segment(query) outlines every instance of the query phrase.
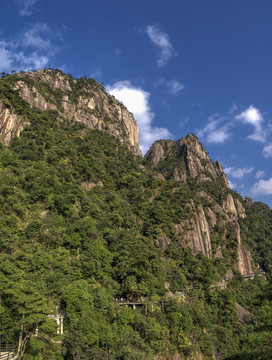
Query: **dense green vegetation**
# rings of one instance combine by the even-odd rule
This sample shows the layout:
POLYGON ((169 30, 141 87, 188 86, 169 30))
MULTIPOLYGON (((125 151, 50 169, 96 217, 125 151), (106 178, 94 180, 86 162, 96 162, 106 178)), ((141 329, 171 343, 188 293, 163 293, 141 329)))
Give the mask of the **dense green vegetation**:
MULTIPOLYGON (((190 218, 189 200, 205 204, 205 199, 197 198, 197 192, 205 187, 192 181, 187 184, 160 180, 151 169, 142 166, 142 159, 135 156, 116 140, 105 132, 90 130, 78 123, 57 120, 58 113, 51 111, 41 112, 28 106, 12 88, 16 75, 3 77, 0 82, 0 98, 5 100, 4 104, 27 118, 30 124, 18 138, 14 138, 8 147, 0 144, 0 256, 1 342, 9 341, 20 345, 20 354, 26 360, 140 359, 153 359, 159 352, 166 359, 171 359, 172 354, 178 353, 184 358, 196 359, 200 352, 207 360, 217 356, 227 359, 269 359, 271 328, 272 297, 270 283, 259 277, 246 283, 238 273, 225 289, 210 286, 222 280, 228 267, 235 263, 230 245, 223 259, 215 258, 209 259, 200 254, 193 256, 190 249, 181 245, 174 226, 190 218), (65 312, 64 335, 56 335, 56 323, 48 318, 48 314, 59 311, 65 312), (236 302, 249 310, 251 315, 243 321, 239 321, 236 308, 236 302), (156 246, 156 241, 162 234, 172 240, 165 252, 156 246), (144 304, 134 309, 122 305, 121 299, 144 304), (178 292, 185 288, 186 295, 182 297, 178 292)), ((255 211, 253 206, 248 209, 248 218, 243 219, 245 236, 249 247, 254 249, 258 262, 268 268, 271 263, 270 251, 263 256, 264 247, 259 242, 255 211)), ((254 204, 264 209, 265 216, 260 215, 265 233, 265 248, 271 249, 271 214, 264 205, 254 204)), ((222 185, 207 182, 206 191, 216 199, 222 185)), ((219 245, 222 228, 214 229, 214 246, 219 245)))
POLYGON ((256 202, 247 206, 247 217, 240 220, 242 235, 245 242, 250 249, 255 261, 266 271, 269 276, 271 276, 272 266, 272 252, 271 243, 272 221, 272 212, 270 208, 266 205, 260 202, 256 202))

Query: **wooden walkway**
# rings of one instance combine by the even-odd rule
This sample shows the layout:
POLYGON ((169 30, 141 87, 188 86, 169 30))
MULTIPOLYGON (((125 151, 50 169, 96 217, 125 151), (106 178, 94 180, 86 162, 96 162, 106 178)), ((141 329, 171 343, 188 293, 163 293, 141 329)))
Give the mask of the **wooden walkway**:
MULTIPOLYGON (((167 296, 169 297, 165 299, 161 299, 155 302, 149 301, 146 299, 142 301, 140 300, 130 301, 126 299, 120 298, 122 299, 115 299, 115 301, 119 306, 123 306, 130 307, 134 310, 138 307, 140 306, 145 307, 145 311, 147 315, 148 307, 149 306, 151 306, 151 311, 153 311, 155 305, 159 305, 162 309, 164 308, 164 304, 171 299, 183 299, 186 295, 186 291, 187 291, 199 288, 200 287, 196 284, 190 284, 192 285, 188 285, 186 289, 183 288, 173 294, 167 296)), ((224 278, 222 281, 214 284, 211 284, 210 287, 211 289, 216 288, 225 289, 227 286, 228 281, 229 281, 234 278, 230 278, 228 279, 224 278)), ((252 279, 256 276, 262 276, 266 278, 264 270, 260 270, 250 274, 242 275, 245 280, 252 279)))

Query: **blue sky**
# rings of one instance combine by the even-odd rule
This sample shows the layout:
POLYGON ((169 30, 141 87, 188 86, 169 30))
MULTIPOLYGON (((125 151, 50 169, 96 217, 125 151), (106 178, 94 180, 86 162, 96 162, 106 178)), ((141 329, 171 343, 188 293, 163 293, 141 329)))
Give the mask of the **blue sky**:
POLYGON ((107 90, 121 100, 134 114, 140 129, 141 148, 144 154, 155 140, 162 138, 178 139, 192 132, 197 135, 212 159, 220 161, 234 189, 244 196, 250 196, 256 201, 262 201, 272 206, 272 45, 272 0, 150 0, 3 0, 1 4, 0 45, 0 71, 25 70, 49 67, 58 68, 77 77, 85 75, 103 83, 107 90))

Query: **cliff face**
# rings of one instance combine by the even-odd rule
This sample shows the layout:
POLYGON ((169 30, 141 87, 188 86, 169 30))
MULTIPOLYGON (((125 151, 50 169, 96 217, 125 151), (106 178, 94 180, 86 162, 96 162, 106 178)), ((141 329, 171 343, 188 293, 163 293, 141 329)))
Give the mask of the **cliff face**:
POLYGON ((200 205, 197 208, 192 200, 189 205, 191 209, 195 215, 190 218, 190 220, 186 220, 176 226, 177 234, 184 246, 188 245, 192 250, 193 254, 197 254, 198 252, 202 252, 206 257, 211 258, 212 256, 212 251, 210 233, 210 228, 203 209, 202 205, 200 205))
MULTIPOLYGON (((47 110, 54 110, 58 112, 60 121, 66 120, 80 122, 92 129, 102 130, 106 131, 117 138, 123 143, 127 145, 134 154, 140 155, 139 142, 139 132, 137 124, 132 114, 121 104, 111 96, 107 94, 102 86, 93 80, 82 78, 77 80, 59 71, 45 70, 39 70, 35 72, 20 73, 16 75, 16 80, 13 88, 18 91, 19 95, 32 107, 35 107, 42 111, 47 110)), ((0 138, 4 143, 8 144, 11 138, 19 135, 22 130, 27 126, 28 121, 19 116, 11 109, 4 109, 0 102, 0 138)))
MULTIPOLYGON (((244 209, 238 199, 235 203, 231 194, 227 194, 231 205, 229 208, 224 201, 222 206, 221 206, 215 202, 203 191, 196 195, 200 198, 205 198, 206 202, 210 202, 206 206, 200 205, 196 206, 192 200, 190 204, 188 204, 191 210, 190 219, 184 221, 180 224, 176 225, 177 235, 184 246, 189 246, 195 256, 198 252, 202 252, 207 258, 218 257, 222 258, 229 241, 229 237, 233 239, 236 245, 236 256, 235 265, 236 269, 240 271, 242 275, 246 275, 252 273, 252 261, 250 253, 243 245, 240 234, 240 226, 238 222, 239 217, 244 217, 244 209), (213 240, 215 236, 221 239, 217 245, 213 244, 213 240), (243 211, 239 213, 242 207, 243 211)), ((168 239, 168 245, 170 242, 168 239)))
MULTIPOLYGON (((194 179, 197 183, 214 182, 220 190, 220 194, 219 199, 212 198, 207 192, 201 191, 196 194, 197 201, 192 199, 187 205, 189 212, 187 219, 176 225, 176 234, 183 246, 190 246, 194 255, 201 251, 207 258, 218 257, 223 257, 227 250, 228 242, 234 241, 236 252, 234 261, 236 269, 244 275, 248 274, 252 272, 252 262, 250 253, 245 248, 242 242, 240 234, 239 218, 246 218, 245 209, 238 198, 234 199, 230 192, 227 177, 224 172, 222 167, 218 161, 212 162, 202 145, 192 133, 187 136, 177 141, 167 140, 161 140, 154 143, 148 152, 145 157, 145 162, 160 173, 159 175, 172 180, 187 183, 190 179, 194 179)), ((160 237, 156 244, 164 250, 169 246, 171 240, 160 237)))
POLYGON ((10 109, 3 107, 3 103, 0 99, 0 141, 6 144, 7 145, 13 137, 18 136, 19 136, 21 132, 24 128, 29 122, 21 116, 17 115, 15 112, 10 109))
POLYGON ((189 134, 188 136, 184 137, 177 141, 167 140, 160 140, 154 143, 145 156, 145 161, 151 165, 154 168, 158 169, 159 171, 166 167, 167 169, 167 177, 172 178, 176 181, 181 181, 186 182, 188 177, 194 178, 198 182, 218 180, 220 178, 225 186, 229 188, 229 184, 226 176, 219 162, 218 161, 212 162, 204 148, 195 135, 189 134))

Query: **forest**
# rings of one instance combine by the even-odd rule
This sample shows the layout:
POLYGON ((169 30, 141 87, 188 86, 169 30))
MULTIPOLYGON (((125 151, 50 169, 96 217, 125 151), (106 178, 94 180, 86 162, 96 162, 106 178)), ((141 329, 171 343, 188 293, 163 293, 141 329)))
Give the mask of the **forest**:
MULTIPOLYGON (((146 161, 135 155, 117 139, 103 131, 89 129, 83 124, 72 121, 59 121, 57 110, 41 111, 27 103, 13 87, 17 80, 15 75, 2 75, 0 82, 0 99, 4 106, 27 118, 29 123, 19 137, 14 137, 8 146, 0 143, 0 343, 11 343, 16 347, 19 360, 70 360, 109 359, 113 360, 170 359, 177 354, 179 359, 272 360, 272 297, 271 276, 272 254, 272 211, 267 205, 260 203, 247 204, 242 198, 247 217, 239 220, 242 238, 254 261, 265 272, 265 276, 256 276, 247 282, 235 268, 235 242, 229 237, 222 257, 207 258, 200 252, 195 256, 189 247, 180 243, 174 226, 191 217, 190 200, 205 206, 205 200, 197 195, 203 188, 216 202, 222 194, 222 184, 215 182, 197 183, 193 178, 186 183, 172 179, 162 180, 146 161), (49 314, 63 313, 64 333, 59 335, 58 326, 49 314), (155 244, 162 234, 172 240, 165 251, 155 244), (226 276, 229 267, 234 275, 223 289, 218 285, 226 276), (239 316, 239 305, 245 310, 246 316, 239 316), (135 307, 122 303, 138 303, 135 307)), ((215 250, 222 241, 222 229, 214 229, 212 245, 215 250)), ((80 79, 77 92, 86 83, 89 79, 80 79)), ((240 195, 224 188, 224 194, 230 192, 241 199, 240 195)))

